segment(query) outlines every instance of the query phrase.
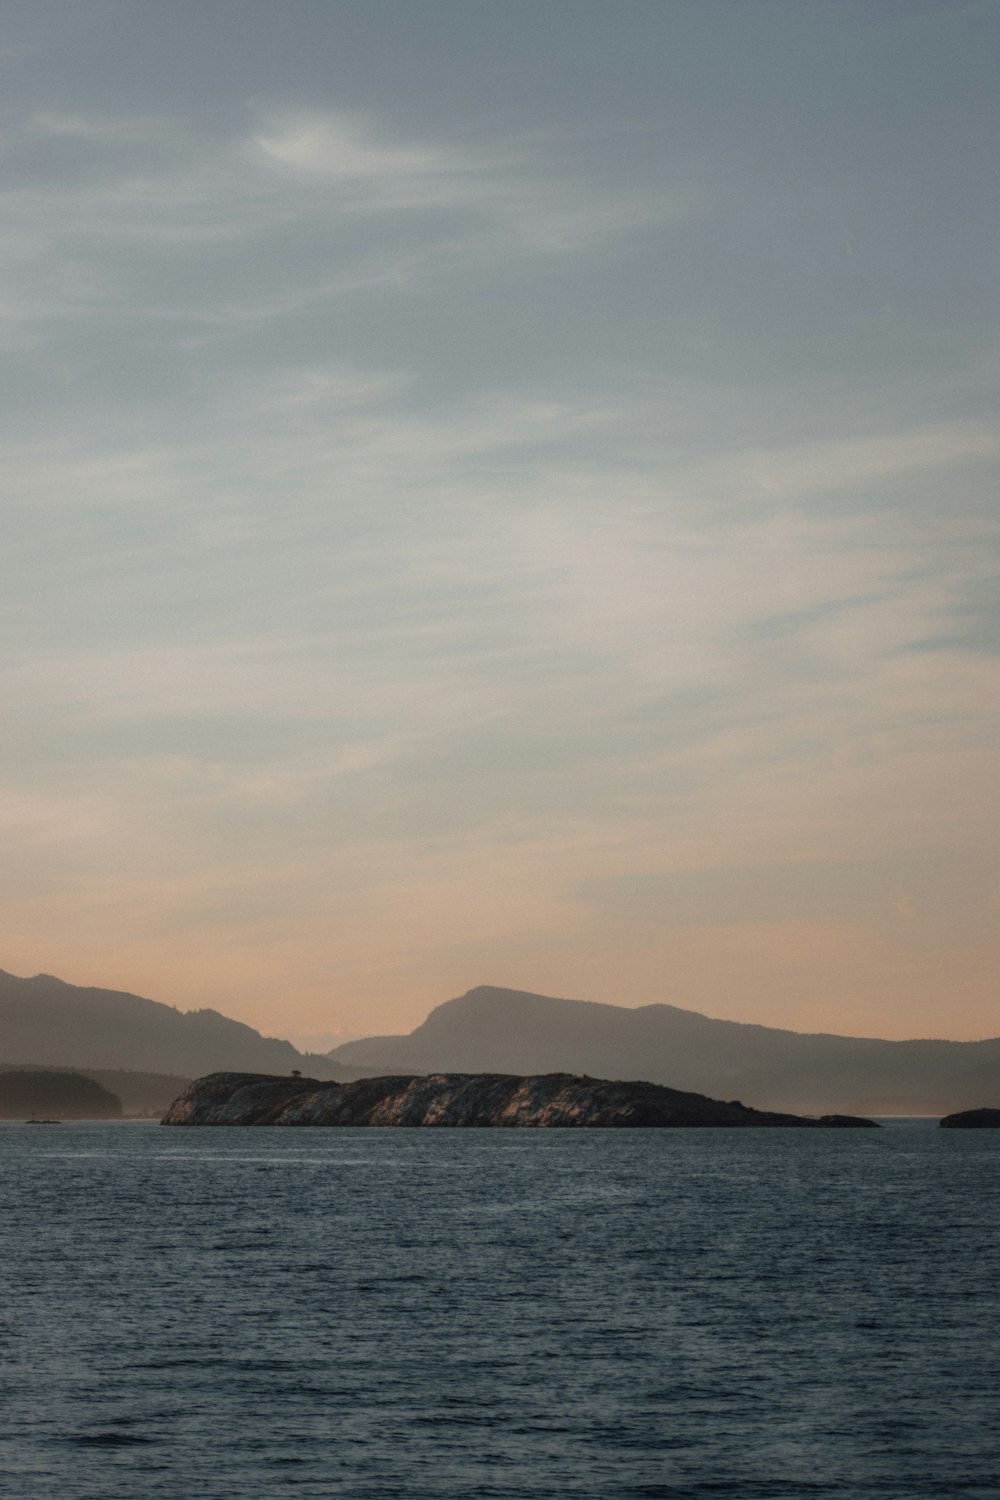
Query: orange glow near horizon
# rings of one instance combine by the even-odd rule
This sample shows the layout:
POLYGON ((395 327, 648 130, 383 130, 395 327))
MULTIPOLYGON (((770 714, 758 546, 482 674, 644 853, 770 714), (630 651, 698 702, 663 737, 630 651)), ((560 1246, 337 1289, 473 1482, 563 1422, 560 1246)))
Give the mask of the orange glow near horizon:
POLYGON ((1000 1033, 1000 569, 996 258, 994 5, 586 5, 586 24, 514 24, 503 6, 414 6, 296 5, 276 73, 270 6, 250 6, 234 51, 227 7, 189 7, 190 46, 145 47, 165 6, 14 6, 26 41, 8 45, 3 156, 11 230, 0 242, 5 383, 0 615, 4 732, 0 739, 0 966, 217 1010, 278 1036, 409 1031, 438 1003, 483 983, 632 1006, 660 1001, 750 1023, 863 1036, 977 1038, 1000 1033))

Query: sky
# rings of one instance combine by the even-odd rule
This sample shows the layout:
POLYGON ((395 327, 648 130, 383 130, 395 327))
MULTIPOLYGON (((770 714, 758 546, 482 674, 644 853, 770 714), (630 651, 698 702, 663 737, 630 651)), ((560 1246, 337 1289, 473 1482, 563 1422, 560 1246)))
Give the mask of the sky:
POLYGON ((10 0, 0 5, 0 429, 1 967, 218 1009, 272 1034, 336 1037, 412 1029, 438 1003, 481 983, 630 1005, 663 1001, 724 1018, 857 1035, 979 1037, 1000 1034, 1000 645, 998 175, 1000 4, 982 0, 234 0, 10 0))

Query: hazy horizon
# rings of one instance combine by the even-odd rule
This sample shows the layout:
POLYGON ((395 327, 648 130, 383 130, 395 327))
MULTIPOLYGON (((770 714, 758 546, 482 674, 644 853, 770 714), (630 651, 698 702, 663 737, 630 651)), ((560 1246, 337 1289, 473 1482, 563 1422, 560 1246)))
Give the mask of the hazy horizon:
POLYGON ((1000 914, 997 329, 996 58, 1000 8, 993 0, 902 0, 620 1, 274 0, 10 0, 4 5, 0 342, 5 375, 2 652, 7 732, 2 740, 4 968, 216 1010, 276 1037, 410 1032, 434 1006, 480 983, 627 1006, 664 1002, 715 1017, 852 1037, 995 1036, 1000 914))

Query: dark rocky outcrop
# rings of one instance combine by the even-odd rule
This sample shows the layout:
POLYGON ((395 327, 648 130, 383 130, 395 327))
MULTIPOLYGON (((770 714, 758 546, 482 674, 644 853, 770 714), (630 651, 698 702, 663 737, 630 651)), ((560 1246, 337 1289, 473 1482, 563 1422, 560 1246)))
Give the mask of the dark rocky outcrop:
MULTIPOLYGON (((129 1117, 160 1118, 169 1105, 191 1081, 191 1077, 145 1071, 102 1069, 91 1068, 83 1071, 83 1076, 92 1079, 121 1100, 121 1113, 129 1117)), ((52 1068, 26 1062, 15 1065, 0 1062, 0 1076, 13 1072, 30 1073, 53 1072, 52 1068)), ((77 1073, 82 1071, 75 1068, 65 1068, 57 1071, 77 1073)))
POLYGON ((63 1119, 120 1119, 122 1112, 121 1100, 93 1079, 70 1072, 50 1071, 15 1071, 0 1072, 0 1119, 14 1119, 42 1115, 48 1118, 63 1119))
POLYGON ((1000 1129, 1000 1109, 994 1108, 976 1108, 951 1114, 941 1119, 940 1126, 944 1128, 964 1128, 968 1129, 989 1128, 1000 1129))
POLYGON ((617 1082, 563 1074, 524 1076, 489 1074, 446 1074, 371 1078, 340 1084, 303 1078, 224 1072, 196 1080, 172 1105, 161 1123, 171 1125, 550 1127, 875 1127, 872 1121, 843 1116, 826 1116, 819 1119, 757 1111, 735 1101, 725 1103, 646 1082, 617 1082))

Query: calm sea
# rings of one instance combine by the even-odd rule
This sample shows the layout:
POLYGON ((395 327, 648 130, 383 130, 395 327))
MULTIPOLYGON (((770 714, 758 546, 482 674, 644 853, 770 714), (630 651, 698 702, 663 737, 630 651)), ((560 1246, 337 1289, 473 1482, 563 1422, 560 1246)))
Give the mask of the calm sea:
POLYGON ((163 1129, 135 1124, 0 1128, 0 1488, 14 1500, 147 1500, 270 1500, 274 1497, 525 1497, 676 1497, 680 1500, 999 1496, 1000 1483, 1000 1132, 944 1132, 924 1121, 872 1132, 163 1129))

